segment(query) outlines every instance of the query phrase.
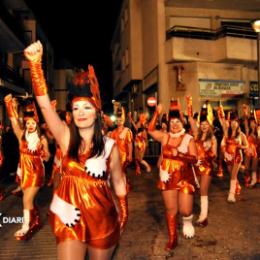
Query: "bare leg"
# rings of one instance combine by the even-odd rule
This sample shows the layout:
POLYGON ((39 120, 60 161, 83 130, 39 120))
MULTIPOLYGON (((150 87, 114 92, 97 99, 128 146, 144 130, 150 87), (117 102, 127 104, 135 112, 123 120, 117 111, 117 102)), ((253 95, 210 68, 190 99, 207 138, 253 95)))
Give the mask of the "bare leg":
MULTIPOLYGON (((93 248, 95 247, 88 246, 89 259, 92 260, 110 260, 115 249, 116 245, 107 249, 93 248)), ((78 258, 73 258, 76 259, 78 258)))
POLYGON ((142 164, 145 166, 146 170, 148 173, 151 172, 151 168, 149 164, 144 160, 142 158, 141 163, 142 164))
POLYGON ((21 229, 15 232, 15 236, 17 240, 25 240, 29 239, 29 235, 31 236, 36 230, 36 228, 40 226, 40 222, 39 215, 36 209, 34 209, 34 199, 39 189, 39 187, 29 187, 24 190, 23 191, 23 209, 24 207, 23 214, 23 224, 21 229))
POLYGON ((176 215, 178 211, 178 191, 176 190, 168 190, 166 191, 162 191, 162 194, 163 198, 167 213, 171 214, 172 215, 176 215))
POLYGON ((236 185, 237 181, 237 177, 238 173, 241 163, 235 163, 232 168, 231 170, 230 183, 230 188, 228 198, 228 202, 234 202, 232 203, 236 202, 235 195, 236 185))
POLYGON ((258 158, 253 158, 252 161, 252 175, 251 182, 249 187, 251 188, 255 186, 257 182, 257 170, 258 162, 258 158))
POLYGON ((249 187, 250 179, 250 169, 251 171, 250 166, 251 158, 247 156, 246 155, 244 164, 245 166, 244 179, 245 183, 245 187, 249 187))
POLYGON ((34 207, 34 199, 39 190, 39 187, 29 187, 24 190, 23 191, 23 203, 24 209, 33 209, 34 207))
POLYGON ((66 241, 60 242, 57 247, 58 255, 58 259, 61 260, 73 260, 77 259, 78 260, 84 260, 85 258, 86 253, 87 249, 87 245, 84 243, 80 241, 74 240, 68 240, 66 241))

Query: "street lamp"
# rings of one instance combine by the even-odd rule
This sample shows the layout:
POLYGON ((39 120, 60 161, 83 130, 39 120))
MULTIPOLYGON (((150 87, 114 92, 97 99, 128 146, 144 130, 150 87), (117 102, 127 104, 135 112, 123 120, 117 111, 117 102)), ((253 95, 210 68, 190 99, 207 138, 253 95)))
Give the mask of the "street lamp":
POLYGON ((259 19, 252 21, 252 26, 254 30, 257 34, 257 62, 258 78, 258 106, 260 106, 260 19, 259 19))

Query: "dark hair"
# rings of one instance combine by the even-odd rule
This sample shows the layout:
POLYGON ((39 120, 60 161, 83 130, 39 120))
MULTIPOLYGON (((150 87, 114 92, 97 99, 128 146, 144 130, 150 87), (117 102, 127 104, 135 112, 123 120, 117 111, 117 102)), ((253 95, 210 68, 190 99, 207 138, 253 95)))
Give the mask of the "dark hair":
MULTIPOLYGON (((93 145, 91 151, 90 158, 92 157, 101 155, 104 149, 104 143, 102 131, 102 118, 100 113, 96 111, 97 114, 96 119, 94 125, 94 135, 92 141, 93 145)), ((70 141, 68 153, 69 157, 77 161, 79 161, 79 150, 82 140, 81 136, 80 136, 78 127, 75 124, 73 120, 69 126, 70 130, 70 141)))
POLYGON ((253 134, 253 135, 257 136, 257 124, 254 118, 249 118, 249 135, 253 134), (251 121, 255 122, 255 126, 253 130, 251 126, 251 121))
MULTIPOLYGON (((209 125, 209 128, 206 134, 206 137, 205 141, 210 140, 211 140, 213 136, 214 136, 212 127, 209 125)), ((201 140, 203 133, 200 127, 199 126, 198 133, 198 140, 201 140)))
MULTIPOLYGON (((240 134, 241 130, 239 124, 236 130, 235 138, 237 138, 240 134)), ((231 122, 230 121, 230 125, 228 129, 228 137, 231 138, 232 134, 231 122)))
MULTIPOLYGON (((23 133, 21 138, 22 140, 26 141, 25 137, 26 127, 26 121, 25 120, 24 125, 23 129, 24 127, 23 133)), ((41 131, 39 126, 37 122, 36 123, 36 130, 39 137, 40 138, 42 134, 41 135, 41 131)))

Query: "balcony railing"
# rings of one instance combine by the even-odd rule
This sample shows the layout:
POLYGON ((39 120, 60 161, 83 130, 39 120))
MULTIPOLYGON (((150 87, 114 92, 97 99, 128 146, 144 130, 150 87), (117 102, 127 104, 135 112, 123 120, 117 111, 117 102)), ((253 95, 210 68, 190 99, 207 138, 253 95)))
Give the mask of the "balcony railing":
POLYGON ((174 26, 167 31, 166 34, 166 38, 167 40, 173 37, 191 38, 198 39, 212 40, 216 40, 223 37, 228 36, 236 37, 240 38, 255 39, 257 38, 257 34, 254 31, 254 30, 248 27, 233 26, 229 25, 225 25, 223 26, 217 30, 206 29, 202 28, 195 27, 179 26, 174 26))

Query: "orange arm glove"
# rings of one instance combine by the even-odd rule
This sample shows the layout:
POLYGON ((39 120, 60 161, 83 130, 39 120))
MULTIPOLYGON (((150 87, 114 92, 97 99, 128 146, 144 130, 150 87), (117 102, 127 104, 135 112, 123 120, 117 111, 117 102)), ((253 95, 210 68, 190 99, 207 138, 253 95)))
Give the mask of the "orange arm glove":
POLYGON ((4 100, 7 111, 8 117, 10 118, 14 117, 14 118, 18 119, 18 115, 16 110, 14 108, 13 104, 12 95, 10 94, 6 96, 5 96, 4 100))
POLYGON ((180 152, 178 152, 177 157, 178 158, 185 161, 193 164, 197 163, 197 159, 196 156, 192 155, 184 154, 180 152))
POLYGON ((155 110, 153 117, 150 122, 148 127, 148 131, 154 131, 155 129, 158 118, 159 115, 157 110, 155 110))
POLYGON ((32 83, 33 88, 35 96, 42 96, 47 94, 48 92, 48 90, 44 76, 44 75, 40 61, 30 61, 29 64, 31 73, 32 83))
POLYGON ((124 197, 118 197, 119 205, 120 222, 120 227, 122 230, 125 226, 127 222, 128 218, 128 203, 127 196, 122 196, 124 197))
POLYGON ((192 117, 193 116, 192 105, 192 97, 190 96, 186 96, 187 111, 187 113, 188 117, 192 117))

